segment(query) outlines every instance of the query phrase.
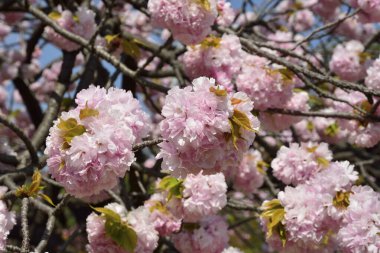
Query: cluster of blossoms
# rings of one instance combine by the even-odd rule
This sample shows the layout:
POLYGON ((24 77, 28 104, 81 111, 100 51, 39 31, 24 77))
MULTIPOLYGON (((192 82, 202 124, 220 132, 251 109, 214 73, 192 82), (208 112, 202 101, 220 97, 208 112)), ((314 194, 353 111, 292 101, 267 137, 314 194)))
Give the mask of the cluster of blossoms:
POLYGON ((380 239, 377 234, 380 230, 376 215, 379 211, 379 195, 367 186, 352 186, 358 178, 358 173, 353 170, 353 166, 347 162, 332 162, 329 167, 317 173, 309 180, 294 187, 287 186, 284 191, 280 192, 277 199, 263 202, 262 222, 267 232, 267 240, 270 246, 282 252, 332 252, 336 250, 343 250, 343 252, 377 252, 380 248, 380 239))
POLYGON ((220 38, 211 36, 207 38, 199 44, 194 46, 189 46, 187 51, 183 56, 182 61, 186 74, 192 79, 194 79, 203 76, 212 77, 216 79, 217 83, 223 85, 226 89, 230 91, 233 89, 232 85, 232 81, 236 76, 240 70, 242 62, 243 53, 240 42, 238 37, 234 35, 224 35, 220 38))
MULTIPOLYGON (((5 251, 6 241, 11 229, 13 228, 16 223, 15 215, 14 213, 9 211, 4 201, 0 200, 0 247, 0 251, 5 251)), ((7 188, 2 186, 0 186, 0 199, 1 199, 7 190, 7 188)))
MULTIPOLYGON (((122 89, 91 87, 82 91, 79 83, 74 108, 61 114, 54 123, 46 142, 47 167, 51 176, 65 188, 66 192, 85 202, 102 203, 113 193, 130 193, 130 212, 122 204, 123 199, 112 196, 120 203, 109 203, 87 216, 88 253, 153 253, 169 239, 180 253, 243 253, 238 249, 229 246, 229 226, 223 210, 234 197, 254 203, 241 209, 249 209, 271 193, 261 188, 266 180, 271 192, 277 192, 273 187, 283 187, 275 199, 263 203, 260 221, 267 236, 268 247, 262 245, 265 252, 380 252, 380 195, 370 187, 359 185, 359 176, 350 163, 333 161, 333 154, 328 145, 347 142, 343 149, 374 148, 380 141, 380 124, 373 120, 380 116, 378 91, 380 87, 380 58, 370 53, 377 37, 368 42, 368 36, 376 35, 380 14, 380 0, 349 0, 347 4, 360 10, 349 18, 341 0, 283 0, 274 5, 275 20, 250 12, 236 13, 228 0, 148 0, 146 8, 120 0, 98 3, 98 10, 67 4, 64 11, 50 13, 49 17, 62 28, 97 45, 93 50, 83 50, 89 62, 79 79, 110 77, 99 59, 89 67, 99 48, 120 59, 119 70, 132 69, 123 73, 122 89), (305 38, 309 31, 324 22, 335 26, 317 31, 323 35, 319 40, 324 43, 324 35, 345 37, 349 41, 338 44, 326 42, 326 50, 332 48, 332 55, 319 53, 314 32, 305 38), (136 145, 149 135, 160 138, 158 147, 141 150, 135 158, 136 145), (127 87, 128 78, 146 80, 147 88, 143 85, 127 87), (131 174, 127 176, 130 166, 136 161, 141 162, 131 174), (132 187, 121 187, 120 179, 128 179, 132 187), (258 141, 253 143, 259 127, 263 128, 258 141), (152 184, 156 185, 154 195, 147 190, 152 184), (157 43, 159 38, 166 42, 161 48, 157 43), (323 116, 305 118, 300 116, 314 114, 323 116), (277 152, 270 164, 264 162, 277 152), (138 98, 148 100, 141 107, 138 98), (98 38, 96 19, 101 25, 98 38), (272 188, 271 176, 278 180, 272 188), (329 72, 338 76, 329 80, 329 72), (157 127, 153 130, 150 115, 157 127), (239 43, 249 40, 252 34, 252 43, 239 43), (343 85, 330 85, 326 80, 343 85), (218 35, 226 29, 229 34, 218 35), (168 94, 158 92, 169 89, 168 94), (344 113, 335 118, 334 113, 344 113), (134 191, 135 182, 139 190, 134 191)), ((38 59, 43 49, 38 46, 32 55, 23 45, 20 50, 3 46, 0 50, 0 113, 9 113, 8 121, 16 123, 29 136, 34 130, 26 113, 15 113, 6 106, 26 98, 20 89, 10 98, 6 85, 19 76, 44 109, 62 71, 62 61, 55 61, 41 72, 38 59)), ((6 240, 16 221, 15 216, 1 199, 6 189, 0 186, 0 251, 5 249, 6 240)), ((79 51, 82 46, 61 35, 47 25, 42 36, 63 51, 79 51)), ((6 45, 14 24, 22 20, 24 13, 0 14, 0 45, 6 45)), ((13 149, 13 133, 0 127, 0 154, 15 155, 23 150, 13 149)), ((84 64, 80 53, 74 66, 84 64)), ((110 80, 110 84, 120 74, 117 70, 110 80)))
POLYGON ((64 185, 67 192, 79 198, 87 197, 98 194, 103 190, 111 189, 118 184, 118 178, 123 177, 134 159, 134 154, 132 150, 132 145, 146 137, 150 130, 149 116, 140 108, 138 101, 132 97, 132 93, 112 88, 108 90, 92 86, 88 89, 83 90, 78 94, 75 101, 78 106, 74 109, 63 113, 50 130, 45 153, 48 157, 47 163, 52 177, 64 185))
POLYGON ((179 2, 174 0, 149 0, 148 5, 148 9, 151 14, 151 21, 154 26, 167 29, 172 33, 174 38, 186 45, 193 45, 202 42, 211 32, 211 26, 215 23, 221 26, 227 26, 231 25, 234 19, 235 15, 234 11, 230 3, 223 0, 187 0, 179 2))
POLYGON ((183 176, 189 173, 196 173, 203 169, 208 174, 219 171, 226 171, 234 165, 253 142, 255 135, 254 131, 258 130, 259 124, 257 118, 252 115, 253 104, 245 94, 241 92, 229 94, 220 86, 215 86, 215 80, 203 77, 193 80, 193 87, 186 87, 182 89, 176 87, 170 90, 166 98, 162 113, 165 118, 160 124, 161 134, 165 141, 159 145, 161 149, 158 158, 163 158, 162 168, 176 175, 183 176))
POLYGON ((360 8, 359 17, 360 21, 364 23, 371 23, 380 22, 380 2, 376 0, 350 0, 349 2, 353 8, 360 8))
POLYGON ((365 76, 366 64, 367 60, 367 56, 364 52, 364 47, 362 43, 358 41, 350 41, 343 45, 339 44, 334 50, 330 64, 330 69, 335 73, 341 78, 348 81, 357 81, 363 79, 365 76))
POLYGON ((308 142, 310 143, 301 143, 301 146, 297 143, 290 143, 289 148, 283 145, 278 152, 276 158, 272 160, 271 166, 273 169, 273 175, 287 185, 297 185, 301 183, 304 183, 315 175, 315 174, 328 167, 332 158, 332 152, 328 149, 328 145, 325 143, 319 143, 319 144, 308 142))
MULTIPOLYGON (((55 20, 59 26, 68 31, 80 36, 85 39, 90 40, 96 31, 95 14, 92 10, 81 8, 74 15, 70 10, 65 10, 61 13, 57 12, 52 12, 49 16, 55 20)), ((78 50, 81 46, 65 38, 59 34, 55 32, 53 28, 47 27, 45 30, 45 35, 48 40, 55 45, 60 48, 67 51, 73 51, 78 50)))
POLYGON ((247 194, 256 193, 261 186, 263 185, 264 181, 264 176, 266 172, 268 165, 263 160, 261 153, 257 150, 250 149, 244 154, 239 166, 235 170, 231 171, 225 172, 227 178, 231 180, 233 184, 234 189, 243 193, 247 194))
POLYGON ((205 252, 216 253, 222 252, 228 245, 228 225, 224 218, 217 216, 209 216, 201 220, 199 224, 199 228, 194 229, 190 229, 174 235, 172 237, 173 242, 176 248, 182 253, 201 253, 205 252))
MULTIPOLYGON (((380 140, 380 134, 379 123, 373 122, 359 122, 354 120, 350 120, 340 119, 338 121, 340 127, 348 131, 347 139, 351 143, 356 145, 360 147, 367 147, 367 148, 375 146, 380 140)), ((351 105, 356 106, 365 112, 371 112, 374 106, 369 103, 365 95, 359 92, 355 91, 347 92, 341 89, 335 89, 335 95, 347 101, 350 101, 351 105)), ((334 101, 333 104, 335 111, 355 113, 357 109, 351 106, 341 102, 334 101)), ((380 112, 378 108, 374 111, 374 115, 379 115, 380 112)))
MULTIPOLYGON (((153 252, 158 245, 158 234, 151 222, 149 218, 149 210, 144 207, 140 207, 128 213, 122 205, 115 203, 111 203, 105 206, 105 208, 114 212, 118 216, 122 223, 128 224, 127 226, 131 227, 137 236, 137 245, 133 252, 146 253, 153 252)), ((98 215, 92 212, 87 219, 87 231, 89 243, 86 250, 90 253, 132 253, 125 250, 111 239, 107 233, 107 218, 102 215, 98 215)))
POLYGON ((186 0, 181 2, 173 0, 165 1, 167 0, 150 0, 148 3, 148 9, 151 14, 151 22, 156 26, 168 29, 172 32, 174 38, 187 45, 195 44, 199 43, 211 33, 211 27, 216 20, 218 13, 216 0, 186 0))

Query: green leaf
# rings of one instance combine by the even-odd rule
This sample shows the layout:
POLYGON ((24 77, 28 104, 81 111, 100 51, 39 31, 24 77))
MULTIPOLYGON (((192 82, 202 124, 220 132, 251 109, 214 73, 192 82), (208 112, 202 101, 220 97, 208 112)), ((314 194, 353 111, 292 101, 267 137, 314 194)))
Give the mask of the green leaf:
POLYGON ((331 124, 325 128, 324 133, 326 135, 330 137, 334 137, 339 133, 340 129, 339 125, 335 122, 332 124, 331 124))
POLYGON ((60 121, 57 126, 61 131, 61 136, 64 140, 62 149, 66 149, 70 148, 70 144, 73 138, 77 136, 79 136, 86 132, 86 128, 82 125, 78 124, 77 120, 73 118, 70 118, 67 120, 60 119, 60 121))
POLYGON ((350 196, 351 192, 350 191, 346 192, 340 191, 339 192, 338 191, 333 199, 333 205, 337 208, 343 210, 347 209, 347 208, 350 204, 350 196))
POLYGON ((138 46, 134 41, 124 40, 123 39, 122 45, 124 53, 136 59, 139 58, 140 58, 141 54, 140 48, 138 46))
POLYGON ((211 47, 215 48, 219 48, 221 43, 221 38, 220 38, 212 35, 208 37, 201 42, 200 45, 202 49, 207 49, 211 47))
POLYGON ((121 218, 120 217, 117 213, 110 209, 106 208, 102 208, 100 207, 96 208, 92 207, 92 209, 98 212, 111 219, 118 220, 120 222, 121 222, 121 218))
POLYGON ((43 189, 44 188, 40 186, 42 177, 40 172, 38 171, 40 170, 36 170, 33 175, 32 178, 32 182, 29 184, 24 185, 18 188, 15 193, 17 197, 35 197, 38 193, 39 191, 43 189))
POLYGON ((232 139, 233 144, 236 149, 238 149, 237 144, 237 140, 241 138, 240 130, 240 126, 235 123, 235 122, 230 119, 229 120, 229 124, 231 129, 231 133, 230 135, 232 139))
POLYGON ((118 34, 114 35, 107 35, 106 34, 105 39, 107 43, 107 44, 111 44, 112 43, 116 40, 119 40, 120 39, 120 35, 118 34))
POLYGON ((38 169, 33 174, 32 178, 32 182, 28 188, 29 194, 29 196, 32 196, 38 193, 40 189, 41 182, 42 176, 38 169))
POLYGON ((47 202, 51 205, 55 207, 56 206, 48 195, 44 194, 41 194, 40 192, 39 196, 40 196, 47 202))
POLYGON ((160 201, 150 201, 148 202, 152 204, 150 208, 149 207, 150 212, 153 212, 155 210, 159 211, 160 213, 164 213, 169 214, 169 212, 165 205, 160 201))
POLYGON ((281 203, 278 199, 274 199, 266 202, 262 205, 261 209, 262 209, 261 217, 267 220, 266 227, 267 225, 267 238, 270 238, 273 234, 275 231, 280 236, 283 246, 285 246, 286 240, 286 231, 284 226, 282 223, 283 220, 285 215, 285 210, 281 203))
POLYGON ((60 12, 54 11, 52 11, 52 12, 48 14, 49 18, 53 19, 54 20, 58 20, 62 16, 60 12))
POLYGON ((99 115, 99 111, 95 109, 89 108, 86 102, 86 104, 85 108, 80 110, 80 113, 79 118, 82 120, 89 117, 95 117, 99 115))
POLYGON ((317 157, 317 159, 316 159, 319 165, 321 165, 321 166, 326 168, 327 167, 329 166, 330 162, 330 161, 322 157, 317 157))
POLYGON ((182 198, 183 186, 183 180, 175 178, 176 177, 166 176, 160 182, 158 186, 158 189, 169 192, 168 193, 167 201, 168 199, 168 201, 173 197, 178 198, 182 198))
POLYGON ((115 212, 109 209, 105 208, 92 208, 96 211, 100 213, 104 216, 105 220, 105 227, 106 235, 110 237, 115 243, 123 249, 129 252, 134 252, 137 245, 138 238, 136 233, 132 227, 127 223, 122 221, 120 216, 115 212))
POLYGON ((199 5, 207 11, 211 11, 211 6, 209 0, 194 0, 195 3, 199 5))
POLYGON ((270 165, 264 161, 261 160, 257 162, 257 166, 256 166, 259 173, 263 175, 266 175, 266 170, 270 165))
POLYGON ((312 121, 307 121, 307 126, 306 127, 309 132, 313 132, 314 130, 314 125, 312 121))
POLYGON ((248 116, 244 113, 236 109, 235 109, 232 117, 232 121, 237 125, 249 131, 256 132, 251 126, 250 120, 249 120, 248 116))
POLYGON ((210 87, 209 91, 213 93, 217 96, 222 97, 226 97, 227 95, 227 91, 223 89, 219 89, 219 88, 218 86, 216 90, 214 87, 210 87))

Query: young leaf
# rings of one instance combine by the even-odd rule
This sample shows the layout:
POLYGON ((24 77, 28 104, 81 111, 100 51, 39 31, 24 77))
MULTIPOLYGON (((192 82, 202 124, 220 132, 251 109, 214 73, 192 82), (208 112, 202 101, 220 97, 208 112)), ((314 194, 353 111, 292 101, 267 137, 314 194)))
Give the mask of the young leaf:
POLYGON ((206 49, 211 47, 216 48, 220 47, 221 39, 221 38, 213 36, 210 36, 208 37, 201 42, 200 45, 202 49, 206 49))
POLYGON ((334 137, 339 133, 340 129, 338 124, 336 123, 332 123, 334 124, 331 124, 325 128, 324 133, 326 135, 330 137, 334 137))
POLYGON ((236 105, 244 101, 240 100, 242 99, 233 98, 232 97, 231 102, 232 105, 236 105))
POLYGON ((119 34, 115 34, 117 35, 107 35, 104 37, 107 43, 107 44, 111 44, 112 43, 116 40, 120 39, 119 36, 119 34))
POLYGON ((277 232, 281 239, 283 244, 283 246, 285 246, 286 240, 286 231, 282 223, 282 221, 284 218, 285 214, 285 210, 281 203, 278 199, 274 199, 272 200, 264 203, 262 207, 261 206, 262 212, 261 217, 262 217, 267 220, 267 237, 269 238, 274 234, 272 233, 277 232))
POLYGON ((227 96, 227 91, 223 89, 219 89, 219 88, 218 86, 216 90, 214 87, 210 87, 210 92, 214 93, 216 96, 225 97, 227 96))
POLYGON ((37 194, 40 189, 41 182, 42 176, 38 169, 34 171, 32 178, 32 182, 30 186, 29 187, 29 192, 30 196, 37 194))
POLYGON ((104 216, 105 220, 105 227, 106 235, 110 237, 115 243, 123 249, 129 252, 134 252, 137 245, 138 238, 136 233, 132 227, 127 223, 122 221, 120 216, 115 212, 109 209, 105 208, 92 208, 96 211, 100 213, 104 216))
POLYGON ((159 182, 158 189, 163 190, 168 192, 168 196, 167 198, 168 202, 172 197, 178 198, 182 198, 183 184, 183 180, 179 179, 169 176, 165 177, 159 182))
POLYGON ((124 53, 136 59, 140 58, 141 54, 140 48, 138 46, 134 41, 124 40, 123 39, 122 45, 124 53))
POLYGON ((207 11, 210 11, 211 10, 211 6, 209 0, 194 0, 195 3, 199 5, 207 11))
POLYGON ((333 199, 333 204, 336 208, 341 209, 347 209, 347 208, 350 204, 350 200, 349 200, 351 192, 350 191, 346 192, 340 191, 336 193, 336 195, 333 199))
POLYGON ((62 17, 61 13, 57 12, 58 11, 54 11, 48 14, 49 18, 54 19, 52 20, 57 20, 62 17))
POLYGON ((245 129, 246 130, 254 132, 256 131, 251 127, 251 125, 250 121, 246 114, 236 109, 235 109, 232 117, 232 121, 237 125, 245 129))
POLYGON ((47 202, 51 205, 55 207, 56 206, 48 195, 40 193, 41 194, 37 194, 40 196, 47 202))
POLYGON ((77 120, 73 118, 69 118, 68 120, 59 119, 61 120, 57 126, 61 131, 61 136, 64 140, 63 147, 61 148, 66 149, 70 148, 70 144, 73 138, 77 136, 79 136, 86 132, 86 128, 82 125, 78 124, 77 120))
POLYGON ((80 110, 80 114, 79 116, 81 120, 89 117, 95 117, 99 115, 99 111, 95 109, 89 108, 86 103, 86 105, 85 108, 80 110))
POLYGON ((230 119, 229 118, 229 123, 231 130, 231 135, 230 135, 232 139, 233 144, 236 149, 238 149, 237 145, 237 141, 240 137, 241 138, 240 132, 240 128, 235 122, 230 119))
POLYGON ((322 157, 317 157, 317 159, 316 159, 319 165, 321 165, 323 167, 327 168, 329 166, 330 162, 326 159, 322 157))

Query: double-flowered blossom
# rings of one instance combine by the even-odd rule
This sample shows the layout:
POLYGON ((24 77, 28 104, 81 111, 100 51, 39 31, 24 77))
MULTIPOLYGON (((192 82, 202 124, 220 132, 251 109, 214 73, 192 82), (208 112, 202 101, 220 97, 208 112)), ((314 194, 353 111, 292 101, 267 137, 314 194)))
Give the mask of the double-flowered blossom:
POLYGON ((253 104, 249 98, 244 93, 240 92, 232 94, 228 94, 222 87, 215 84, 215 80, 203 77, 193 80, 193 86, 181 89, 177 87, 172 88, 168 93, 165 103, 162 110, 162 114, 165 118, 160 124, 161 134, 165 141, 159 145, 161 149, 158 158, 163 158, 162 169, 183 177, 190 173, 197 173, 203 169, 205 174, 209 174, 218 171, 228 170, 230 168, 236 166, 236 163, 253 142, 255 135, 254 131, 258 130, 259 124, 257 119, 251 112, 253 108, 253 104))
POLYGON ((348 205, 344 211, 342 225, 337 235, 337 240, 341 249, 345 253, 368 252, 380 252, 380 195, 368 186, 353 186, 350 192, 348 205))
POLYGON ((273 175, 278 179, 288 185, 291 184, 295 185, 306 182, 308 180, 321 170, 329 166, 329 164, 332 159, 332 153, 329 149, 327 143, 314 144, 316 143, 301 143, 301 146, 297 143, 291 143, 289 147, 282 146, 278 152, 276 158, 272 161, 271 166, 273 169, 273 175))
MULTIPOLYGON (((134 230, 137 236, 137 245, 133 252, 140 253, 152 253, 158 245, 158 234, 149 218, 150 212, 146 207, 140 207, 128 213, 127 212, 124 207, 116 203, 112 203, 105 206, 105 208, 111 210, 120 217, 121 221, 127 224, 134 230)), ((87 231, 89 244, 87 246, 87 251, 90 253, 132 253, 124 249, 119 245, 114 240, 107 232, 106 227, 106 217, 92 213, 87 218, 87 231)))
POLYGON ((246 54, 244 57, 244 63, 242 67, 241 73, 237 76, 236 83, 237 90, 246 93, 254 103, 256 109, 264 110, 268 108, 280 108, 291 98, 294 85, 292 78, 286 70, 280 66, 276 67, 270 66, 270 62, 266 59, 261 57, 246 54))
POLYGON ((380 22, 380 2, 377 0, 350 0, 349 2, 353 8, 360 8, 359 17, 361 22, 367 23, 371 23, 380 22))
POLYGON ((47 141, 45 153, 48 157, 47 163, 52 177, 63 185, 68 193, 80 198, 98 194, 103 190, 110 190, 118 184, 118 178, 123 177, 134 159, 134 154, 131 146, 136 142, 140 142, 142 138, 146 136, 150 130, 150 123, 148 115, 140 108, 138 100, 134 99, 131 92, 112 88, 108 90, 93 86, 89 88, 80 92, 75 100, 78 106, 74 109, 63 113, 59 119, 55 121, 47 141))
MULTIPOLYGON (((367 37, 373 36, 376 32, 376 28, 374 24, 364 24, 360 23, 357 16, 353 16, 355 17, 348 18, 338 26, 335 32, 336 34, 344 36, 348 38, 348 39, 357 40, 364 42, 369 38, 367 37)), ((340 20, 346 17, 346 13, 342 13, 338 16, 340 20)))
POLYGON ((304 184, 300 184, 295 187, 286 187, 284 191, 280 192, 277 199, 270 201, 265 201, 263 204, 262 222, 265 227, 267 234, 267 241, 272 247, 283 252, 325 252, 333 252, 337 247, 334 235, 338 232, 339 227, 342 215, 347 204, 347 194, 355 182, 358 178, 358 174, 353 169, 353 165, 350 165, 348 161, 343 162, 332 162, 329 167, 321 171, 304 184))
POLYGON ((216 22, 218 25, 227 27, 231 25, 233 23, 235 16, 235 11, 232 6, 231 3, 226 0, 218 0, 217 4, 218 16, 216 22))
POLYGON ((366 86, 374 90, 380 90, 380 57, 373 62, 373 63, 367 70, 367 75, 365 79, 365 82, 366 86))
POLYGON ((240 164, 235 171, 229 171, 230 175, 227 174, 227 178, 230 178, 233 183, 234 189, 246 194, 254 193, 263 185, 264 181, 264 177, 266 170, 268 166, 263 160, 261 153, 257 150, 250 149, 243 155, 243 159, 241 160, 240 164))
POLYGON ((218 13, 216 0, 185 0, 181 1, 173 0, 149 0, 148 5, 148 9, 151 15, 151 21, 154 26, 169 29, 172 33, 174 38, 187 45, 198 44, 208 36, 211 32, 211 27, 216 20, 218 13))
POLYGON ((203 218, 199 224, 199 228, 184 228, 184 230, 179 233, 172 236, 173 243, 179 252, 184 253, 219 253, 223 251, 228 245, 228 225, 223 217, 219 216, 208 216, 210 217, 203 218))
MULTIPOLYGON (((201 172, 196 175, 190 174, 184 179, 178 179, 169 176, 162 179, 158 184, 159 193, 154 195, 146 204, 154 215, 154 211, 158 211, 167 216, 169 222, 172 223, 177 219, 183 220, 185 222, 199 222, 203 217, 215 215, 227 205, 227 185, 223 173, 218 173, 210 175, 205 175, 201 172), (173 214, 172 218, 169 214, 173 214)), ((166 228, 161 226, 172 225, 168 224, 157 225, 159 231, 166 228)))
MULTIPOLYGON (((380 140, 380 132, 379 123, 375 122, 360 122, 355 120, 351 120, 339 119, 339 126, 345 129, 349 132, 348 137, 349 142, 356 145, 360 147, 364 147, 369 148, 375 146, 380 140)), ((343 100, 350 101, 350 104, 356 106, 366 113, 373 111, 373 105, 369 103, 366 97, 363 93, 356 91, 347 92, 341 89, 335 89, 335 95, 343 100)), ((357 114, 358 111, 345 103, 334 101, 333 106, 336 111, 357 114)), ((380 114, 379 108, 373 113, 376 115, 380 114)))
POLYGON ((335 47, 331 60, 329 64, 331 70, 341 78, 341 79, 354 82, 363 79, 365 76, 366 65, 368 61, 368 55, 364 53, 364 47, 362 43, 358 41, 353 40, 344 44, 340 44, 335 47))
POLYGON ((307 9, 302 10, 298 11, 297 11, 289 17, 289 23, 293 28, 294 26, 295 31, 300 32, 304 31, 309 29, 314 25, 315 21, 314 13, 311 11, 307 9))
POLYGON ((338 0, 306 0, 312 11, 319 15, 323 18, 327 20, 330 20, 334 18, 337 10, 339 6, 342 3, 338 0))
POLYGON ((239 39, 236 35, 224 35, 220 38, 212 36, 205 39, 204 41, 197 45, 188 47, 188 51, 183 55, 182 60, 186 74, 192 79, 202 76, 212 77, 212 78, 216 79, 217 83, 223 85, 229 90, 233 90, 232 81, 235 78, 239 72, 242 64, 243 63, 242 58, 244 54, 239 39))
MULTIPOLYGON (((158 232, 160 236, 166 236, 179 231, 181 227, 182 222, 182 218, 176 216, 177 212, 172 213, 169 206, 167 202, 167 196, 163 193, 154 193, 149 200, 144 203, 144 206, 150 210, 150 220, 153 225, 158 232)), ((174 203, 178 205, 178 202, 174 203)))
POLYGON ((186 178, 183 183, 184 188, 182 193, 183 195, 182 203, 185 222, 197 222, 203 217, 215 214, 223 208, 227 203, 227 186, 224 175, 222 173, 218 173, 213 175, 202 175, 202 171, 197 175, 189 174, 186 178))
MULTIPOLYGON (((16 223, 16 218, 14 213, 9 211, 4 201, 0 200, 0 246, 0 251, 5 251, 6 247, 6 241, 11 229, 13 228, 16 223)), ((0 186, 0 199, 1 199, 7 190, 7 188, 6 187, 0 186)))
MULTIPOLYGON (((83 8, 79 8, 79 10, 74 14, 68 10, 63 11, 62 13, 56 12, 51 13, 50 16, 52 18, 57 22, 60 27, 81 37, 88 40, 92 38, 95 33, 96 29, 95 17, 95 13, 91 10, 83 8)), ((61 49, 68 51, 73 51, 78 50, 81 46, 65 38, 59 34, 55 32, 52 28, 48 26, 45 30, 45 34, 46 38, 56 46, 61 49)))

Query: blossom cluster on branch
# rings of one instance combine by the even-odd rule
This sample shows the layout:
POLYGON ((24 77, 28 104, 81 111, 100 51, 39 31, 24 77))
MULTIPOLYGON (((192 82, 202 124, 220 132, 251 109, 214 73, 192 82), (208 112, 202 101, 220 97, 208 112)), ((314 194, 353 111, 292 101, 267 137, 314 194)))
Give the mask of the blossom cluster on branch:
POLYGON ((314 252, 371 253, 380 252, 380 99, 380 0, 267 0, 88 0, 64 1, 36 0, 0 1, 0 252, 39 252, 140 253, 167 252, 194 253, 314 252))

